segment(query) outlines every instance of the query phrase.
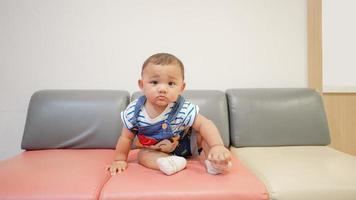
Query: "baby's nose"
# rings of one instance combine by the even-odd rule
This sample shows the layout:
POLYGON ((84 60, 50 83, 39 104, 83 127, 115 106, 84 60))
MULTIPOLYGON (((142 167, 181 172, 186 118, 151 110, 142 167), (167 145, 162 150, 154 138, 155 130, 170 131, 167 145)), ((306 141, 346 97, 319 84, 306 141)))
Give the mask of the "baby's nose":
POLYGON ((166 93, 167 91, 167 87, 163 84, 162 83, 159 87, 159 92, 162 92, 166 93))

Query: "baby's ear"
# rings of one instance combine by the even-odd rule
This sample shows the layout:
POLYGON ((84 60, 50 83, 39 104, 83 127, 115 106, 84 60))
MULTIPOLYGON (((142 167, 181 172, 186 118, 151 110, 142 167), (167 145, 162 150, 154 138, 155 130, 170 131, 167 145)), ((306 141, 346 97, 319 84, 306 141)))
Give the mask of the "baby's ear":
POLYGON ((184 91, 186 84, 184 81, 181 88, 181 91, 184 91))
POLYGON ((142 79, 139 79, 138 81, 138 85, 141 90, 143 89, 143 83, 142 79))

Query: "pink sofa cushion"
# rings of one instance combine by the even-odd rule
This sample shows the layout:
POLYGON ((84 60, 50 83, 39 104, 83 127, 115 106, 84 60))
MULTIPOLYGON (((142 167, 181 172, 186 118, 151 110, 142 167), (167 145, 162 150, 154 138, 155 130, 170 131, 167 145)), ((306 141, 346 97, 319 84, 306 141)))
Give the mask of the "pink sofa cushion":
POLYGON ((201 200, 201 199, 208 200, 216 199, 223 200, 255 200, 268 199, 268 195, 265 186, 236 158, 233 159, 233 168, 230 173, 218 176, 207 174, 204 166, 202 162, 203 158, 192 159, 188 160, 187 168, 184 170, 172 176, 167 176, 159 171, 148 169, 139 165, 136 160, 137 150, 130 151, 128 169, 122 173, 116 175, 111 178, 103 188, 101 195, 101 199, 105 200, 122 199, 128 200, 132 199, 149 200, 168 200, 175 199, 194 200, 192 199, 201 200))
POLYGON ((50 150, 26 151, 19 155, 7 160, 0 161, 0 200, 13 199, 24 199, 28 200, 33 199, 74 199, 78 200, 91 199, 97 199, 103 186, 111 176, 105 170, 105 166, 112 161, 114 154, 114 150, 99 150, 93 149, 91 150, 50 150))

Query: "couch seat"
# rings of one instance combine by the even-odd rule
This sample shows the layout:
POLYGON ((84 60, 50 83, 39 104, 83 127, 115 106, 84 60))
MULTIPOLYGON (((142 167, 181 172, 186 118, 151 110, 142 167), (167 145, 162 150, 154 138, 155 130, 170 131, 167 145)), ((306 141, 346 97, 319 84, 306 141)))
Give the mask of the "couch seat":
POLYGON ((202 162, 204 158, 189 159, 186 169, 178 173, 171 176, 164 175, 162 172, 145 168, 138 164, 136 158, 137 151, 130 151, 129 160, 129 165, 127 170, 112 177, 103 188, 100 199, 107 200, 121 199, 130 200, 138 199, 143 200, 182 200, 202 200, 256 200, 268 199, 268 195, 264 185, 236 158, 233 159, 233 168, 230 173, 221 175, 211 175, 207 173, 202 162))
POLYGON ((14 199, 19 200, 23 199, 30 200, 34 199, 39 200, 57 199, 66 200, 90 200, 97 199, 100 193, 102 187, 110 177, 109 173, 105 171, 105 166, 112 161, 114 154, 114 150, 101 150, 97 149, 79 150, 69 150, 60 149, 56 150, 46 150, 26 151, 12 158, 0 162, 0 200, 14 199))
POLYGON ((326 146, 286 146, 284 147, 251 147, 237 148, 231 147, 231 151, 243 162, 249 166, 249 168, 255 172, 265 184, 270 194, 270 199, 275 200, 313 200, 317 199, 328 200, 333 200, 337 199, 344 200, 356 200, 356 161, 355 157, 338 151, 326 146))

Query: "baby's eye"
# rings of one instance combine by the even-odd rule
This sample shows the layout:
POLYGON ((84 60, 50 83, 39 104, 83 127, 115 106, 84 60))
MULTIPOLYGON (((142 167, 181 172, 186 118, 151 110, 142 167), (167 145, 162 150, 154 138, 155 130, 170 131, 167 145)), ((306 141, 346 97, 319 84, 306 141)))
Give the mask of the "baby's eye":
POLYGON ((168 85, 171 86, 175 86, 176 85, 175 82, 169 82, 168 85))
POLYGON ((159 83, 156 81, 149 81, 151 82, 149 83, 155 85, 159 83))

